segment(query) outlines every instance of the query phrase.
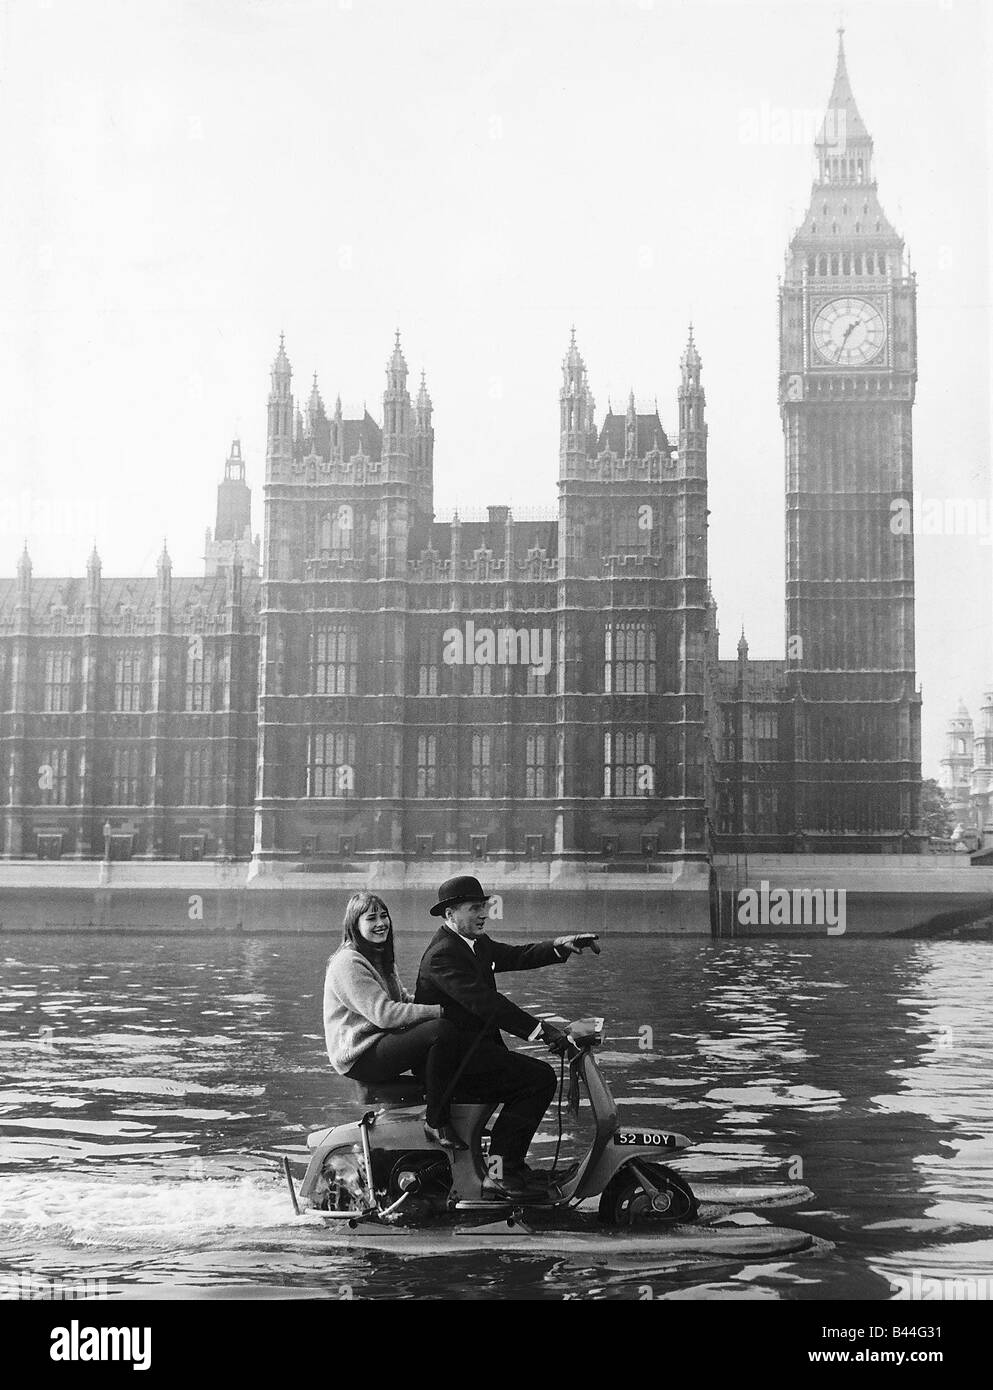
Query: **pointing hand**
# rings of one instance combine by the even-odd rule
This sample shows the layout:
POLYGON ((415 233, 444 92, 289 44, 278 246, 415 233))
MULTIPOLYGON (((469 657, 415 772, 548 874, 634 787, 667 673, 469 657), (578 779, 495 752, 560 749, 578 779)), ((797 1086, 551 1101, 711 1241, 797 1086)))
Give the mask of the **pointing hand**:
POLYGON ((555 938, 554 945, 558 948, 564 950, 569 954, 575 953, 580 954, 586 949, 591 949, 596 954, 600 954, 601 949, 598 943, 599 939, 597 934, 587 933, 555 938))

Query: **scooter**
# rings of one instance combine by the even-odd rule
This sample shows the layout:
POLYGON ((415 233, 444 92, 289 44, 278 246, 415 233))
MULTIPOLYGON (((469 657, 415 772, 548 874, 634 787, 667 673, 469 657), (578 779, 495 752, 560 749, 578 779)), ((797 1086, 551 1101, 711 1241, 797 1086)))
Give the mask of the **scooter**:
MULTIPOLYGON (((418 1226, 468 1212, 506 1217, 509 1226, 543 1210, 557 1212, 599 1197, 598 1217, 607 1226, 625 1228, 648 1222, 669 1225, 695 1221, 698 1202, 687 1182, 657 1160, 689 1147, 691 1141, 683 1135, 664 1131, 622 1127, 614 1098, 593 1054, 605 1037, 602 1017, 574 1021, 568 1028, 569 1107, 578 1114, 580 1087, 588 1096, 596 1129, 589 1150, 579 1163, 561 1171, 553 1164, 546 1194, 494 1200, 483 1193, 483 1180, 500 1177, 498 1156, 488 1154, 485 1127, 499 1102, 452 1103, 451 1124, 467 1148, 454 1152, 425 1138, 422 1086, 412 1075, 374 1086, 353 1082, 359 1104, 382 1107, 365 1111, 357 1121, 316 1130, 308 1136, 309 1161, 297 1195, 288 1158, 282 1163, 295 1211, 313 1210, 329 1222, 341 1222, 354 1229, 363 1223, 418 1226)), ((561 1139, 562 1075, 558 1102, 561 1139)))

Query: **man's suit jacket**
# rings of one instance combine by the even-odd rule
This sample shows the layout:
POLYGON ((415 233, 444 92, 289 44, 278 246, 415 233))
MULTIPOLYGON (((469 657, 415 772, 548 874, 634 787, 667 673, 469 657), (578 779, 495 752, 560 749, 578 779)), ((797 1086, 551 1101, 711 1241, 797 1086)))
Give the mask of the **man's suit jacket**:
POLYGON ((534 1032, 541 1020, 532 1016, 498 992, 494 978, 495 972, 529 970, 562 961, 551 939, 519 947, 494 941, 484 934, 474 939, 474 950, 456 933, 443 926, 429 944, 421 960, 415 992, 415 1003, 441 1004, 444 1017, 460 1030, 473 1037, 480 1032, 501 1044, 500 1029, 525 1039, 534 1032))

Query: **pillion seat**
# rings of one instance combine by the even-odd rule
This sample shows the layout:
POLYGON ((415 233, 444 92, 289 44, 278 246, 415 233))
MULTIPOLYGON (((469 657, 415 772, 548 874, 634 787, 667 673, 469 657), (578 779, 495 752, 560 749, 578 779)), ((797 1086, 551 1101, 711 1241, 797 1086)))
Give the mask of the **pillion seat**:
POLYGON ((424 1104, 425 1094, 422 1083, 412 1075, 407 1073, 391 1081, 367 1083, 355 1080, 352 1081, 353 1094, 356 1100, 363 1104, 383 1104, 391 1106, 411 1106, 424 1104))

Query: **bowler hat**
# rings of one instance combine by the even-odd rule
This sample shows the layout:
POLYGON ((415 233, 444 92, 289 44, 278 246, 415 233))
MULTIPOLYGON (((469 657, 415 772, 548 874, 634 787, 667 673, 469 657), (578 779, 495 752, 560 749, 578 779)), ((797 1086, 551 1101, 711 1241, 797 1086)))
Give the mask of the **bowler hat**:
POLYGON ((484 891, 478 879, 472 876, 463 875, 451 878, 442 883, 438 891, 438 902, 430 908, 430 915, 438 917, 443 916, 446 908, 465 902, 487 901, 489 895, 484 891))

